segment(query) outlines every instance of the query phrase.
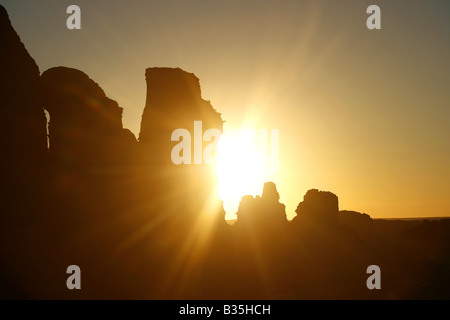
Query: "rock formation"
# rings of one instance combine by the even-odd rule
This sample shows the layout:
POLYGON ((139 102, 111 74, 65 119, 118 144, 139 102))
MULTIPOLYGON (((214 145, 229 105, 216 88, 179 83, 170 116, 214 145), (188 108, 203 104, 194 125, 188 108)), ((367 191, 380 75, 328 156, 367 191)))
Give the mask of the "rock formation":
POLYGON ((334 194, 330 192, 322 191, 315 189, 311 189, 306 193, 302 202, 300 202, 296 210, 297 216, 293 220, 294 223, 306 223, 326 228, 333 228, 339 226, 338 214, 339 210, 338 203, 338 197, 334 194))
POLYGON ((223 123, 220 114, 212 106, 210 102, 202 99, 199 80, 194 74, 186 72, 178 68, 162 68, 156 67, 146 69, 147 92, 146 103, 142 117, 139 141, 144 144, 153 144, 156 149, 167 142, 170 147, 171 135, 174 130, 180 128, 193 129, 193 120, 202 120, 204 131, 210 128, 215 128, 222 131, 223 123))
POLYGON ((36 270, 31 252, 41 252, 34 235, 38 234, 45 206, 45 192, 47 185, 46 165, 47 147, 46 121, 43 107, 39 100, 38 84, 40 73, 37 65, 26 49, 10 22, 9 17, 4 7, 0 5, 0 162, 0 270, 0 282, 2 286, 0 293, 0 298, 11 297, 15 298, 24 296, 26 277, 20 278, 20 274, 24 275, 29 267, 36 270))
POLYGON ((98 218, 98 223, 102 223, 124 214, 120 209, 132 206, 134 202, 131 182, 133 178, 130 174, 137 146, 137 142, 133 134, 122 126, 122 109, 117 102, 107 97, 102 89, 81 70, 63 67, 54 67, 41 74, 40 89, 43 104, 49 115, 49 151, 50 207, 53 212, 64 212, 61 219, 71 222, 71 230, 76 230, 76 224, 81 230, 88 223, 93 224, 94 218, 98 218))
MULTIPOLYGON (((165 216, 172 215, 190 217, 186 219, 196 219, 201 216, 201 212, 216 207, 218 196, 214 168, 206 163, 198 164, 183 164, 177 165, 172 162, 171 151, 179 142, 171 140, 172 132, 177 129, 187 129, 191 136, 191 155, 194 156, 194 140, 203 137, 196 137, 194 130, 194 121, 202 121, 202 134, 209 129, 217 129, 222 131, 223 121, 220 115, 212 106, 210 102, 202 99, 199 80, 194 74, 186 72, 178 68, 148 68, 146 72, 147 90, 146 104, 143 112, 139 137, 139 143, 142 153, 143 167, 147 168, 143 177, 148 181, 146 188, 149 196, 152 200, 154 210, 158 211, 165 210, 165 216), (167 208, 172 208, 169 213, 167 208)), ((207 144, 203 143, 202 152, 207 144)))
POLYGON ((287 220, 285 210, 285 205, 279 202, 279 195, 274 182, 266 182, 264 185, 262 195, 254 197, 250 195, 242 197, 237 213, 238 220, 237 221, 238 225, 252 225, 252 228, 275 229, 287 225, 287 220))
POLYGON ((45 177, 43 167, 47 150, 46 121, 44 111, 38 97, 39 68, 29 54, 12 26, 5 8, 0 5, 0 109, 1 113, 0 122, 0 147, 1 151, 0 164, 1 179, 0 186, 0 198, 4 212, 8 215, 14 216, 19 212, 28 212, 27 206, 31 205, 39 197, 34 191, 41 189, 40 185, 44 183, 45 177))
POLYGON ((252 195, 246 195, 241 198, 238 209, 236 213, 237 219, 236 225, 246 225, 250 224, 255 220, 255 216, 257 216, 259 212, 259 205, 261 200, 260 196, 253 197, 252 195))
POLYGON ((45 153, 46 147, 46 121, 43 108, 38 99, 38 93, 37 89, 40 72, 34 60, 29 54, 12 26, 5 8, 0 5, 0 41, 1 45, 0 56, 0 106, 2 114, 0 121, 0 144, 3 156, 15 160, 33 159, 45 153))
POLYGON ((50 113, 49 134, 50 155, 56 164, 67 168, 71 167, 83 170, 99 170, 103 166, 123 163, 123 158, 129 151, 135 140, 134 135, 128 130, 122 128, 122 108, 118 106, 117 102, 107 97, 102 89, 84 73, 76 69, 61 67, 56 67, 45 71, 41 77, 41 86, 42 100, 46 109, 50 113))
POLYGON ((342 226, 347 226, 356 231, 360 237, 365 239, 369 238, 373 236, 375 231, 375 227, 373 221, 369 215, 364 213, 360 213, 355 211, 340 210, 338 216, 339 221, 342 226))
POLYGON ((273 226, 279 225, 287 222, 285 210, 285 205, 280 203, 279 200, 280 197, 276 187, 275 183, 271 182, 266 182, 263 187, 263 191, 261 197, 261 212, 265 220, 273 226))

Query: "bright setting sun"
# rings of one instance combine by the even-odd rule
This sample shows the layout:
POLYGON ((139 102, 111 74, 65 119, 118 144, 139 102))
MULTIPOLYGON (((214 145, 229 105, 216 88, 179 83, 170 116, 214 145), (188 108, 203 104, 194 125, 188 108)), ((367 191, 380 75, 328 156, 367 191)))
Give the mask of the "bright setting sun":
MULTIPOLYGON (((219 197, 224 201, 224 207, 227 213, 227 219, 234 219, 241 198, 245 195, 260 195, 264 182, 273 179, 273 172, 270 167, 274 163, 273 158, 278 151, 278 147, 273 149, 270 154, 270 159, 267 150, 267 137, 266 132, 259 130, 259 136, 257 131, 252 129, 243 129, 235 131, 225 131, 218 144, 218 151, 216 169, 218 180, 219 197)), ((273 134, 270 139, 275 139, 273 134)), ((271 141, 274 146, 276 145, 271 141)))

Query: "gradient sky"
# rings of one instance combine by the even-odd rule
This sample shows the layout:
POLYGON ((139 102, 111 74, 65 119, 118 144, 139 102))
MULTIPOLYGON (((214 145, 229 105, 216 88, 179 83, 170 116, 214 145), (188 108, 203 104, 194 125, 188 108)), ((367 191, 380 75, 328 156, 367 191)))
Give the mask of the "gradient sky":
POLYGON ((385 1, 317 1, 249 1, 245 0, 125 1, 0 0, 7 10, 13 25, 42 72, 53 66, 68 66, 84 71, 124 108, 123 124, 137 135, 146 95, 145 69, 154 66, 179 67, 198 76, 202 87, 202 96, 221 112, 228 128, 238 128, 249 123, 255 128, 280 129, 280 170, 274 178, 289 219, 295 215, 294 210, 308 189, 315 188, 334 192, 339 198, 340 209, 369 213, 373 218, 397 217, 450 216, 450 18, 450 1, 419 1, 407 0, 385 1), (381 6, 382 30, 366 29, 366 9, 371 3, 381 6), (82 30, 66 29, 66 8, 73 3, 81 7, 82 30))

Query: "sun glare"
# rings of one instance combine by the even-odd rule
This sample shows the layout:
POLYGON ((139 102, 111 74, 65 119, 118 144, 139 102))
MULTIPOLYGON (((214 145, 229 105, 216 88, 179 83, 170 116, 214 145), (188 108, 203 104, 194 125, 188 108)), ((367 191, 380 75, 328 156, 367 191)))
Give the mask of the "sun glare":
POLYGON ((239 130, 241 131, 225 132, 218 143, 218 153, 216 169, 218 178, 218 184, 219 196, 224 202, 224 206, 227 213, 227 219, 234 219, 240 200, 245 195, 253 195, 260 194, 265 178, 264 163, 263 158, 258 150, 256 134, 251 130, 239 130))

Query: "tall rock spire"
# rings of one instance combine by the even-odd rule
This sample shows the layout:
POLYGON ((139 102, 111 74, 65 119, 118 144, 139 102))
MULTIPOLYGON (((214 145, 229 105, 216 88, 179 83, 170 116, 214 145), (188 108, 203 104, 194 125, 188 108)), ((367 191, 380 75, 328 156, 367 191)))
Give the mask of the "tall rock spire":
MULTIPOLYGON (((194 159, 194 140, 202 140, 203 132, 209 129, 223 130, 223 121, 219 113, 212 107, 211 103, 202 98, 199 80, 194 74, 184 71, 179 68, 156 68, 146 69, 147 94, 145 107, 142 117, 139 144, 143 155, 144 165, 148 179, 148 190, 152 190, 152 203, 159 208, 172 208, 174 212, 178 212, 177 216, 196 217, 200 216, 202 210, 213 210, 205 204, 213 198, 218 199, 216 177, 214 168, 204 163, 195 165, 193 159, 190 164, 182 164, 178 165, 172 162, 171 151, 178 142, 170 140, 175 129, 185 129, 191 133, 191 155, 194 159), (199 138, 194 131, 194 121, 202 121, 202 131, 199 138)), ((208 143, 203 143, 203 150, 208 143)), ((220 206, 214 207, 215 211, 220 206)))
POLYGON ((32 208, 39 206, 42 199, 42 190, 46 189, 44 185, 46 180, 45 171, 45 162, 47 150, 46 118, 39 98, 38 85, 40 76, 38 67, 33 59, 29 54, 12 26, 8 15, 4 7, 0 5, 0 158, 0 201, 2 208, 0 224, 6 225, 10 222, 15 221, 27 220, 31 215, 32 208))
MULTIPOLYGON (((210 102, 202 99, 199 80, 194 74, 184 71, 179 68, 164 68, 156 67, 146 69, 147 94, 145 107, 142 117, 139 141, 144 144, 149 144, 153 145, 156 151, 161 152, 163 147, 168 151, 170 147, 171 135, 174 130, 179 128, 192 129, 194 120, 201 120, 203 125, 203 131, 213 127, 222 131, 223 123, 220 115, 212 106, 210 102), (158 147, 162 147, 158 151, 158 147)), ((170 152, 164 152, 165 159, 170 161, 170 152)))
POLYGON ((38 86, 40 72, 34 60, 29 54, 10 22, 9 17, 4 7, 0 6, 0 90, 0 148, 2 152, 2 168, 9 162, 14 163, 25 161, 32 161, 44 154, 47 148, 46 121, 43 108, 39 101, 38 86))

